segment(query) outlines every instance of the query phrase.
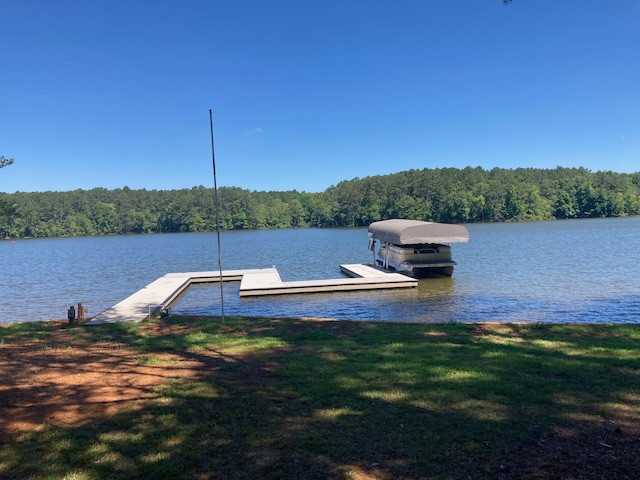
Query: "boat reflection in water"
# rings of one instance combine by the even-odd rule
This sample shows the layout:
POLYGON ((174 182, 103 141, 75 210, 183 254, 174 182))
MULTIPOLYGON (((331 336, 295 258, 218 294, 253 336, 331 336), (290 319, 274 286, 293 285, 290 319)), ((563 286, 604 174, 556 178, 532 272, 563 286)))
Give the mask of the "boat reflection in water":
POLYGON ((384 269, 401 273, 412 277, 419 278, 434 276, 444 276, 451 277, 456 262, 452 260, 450 243, 461 242, 468 242, 469 236, 467 229, 461 225, 457 225, 401 219, 391 219, 372 223, 368 228, 369 244, 369 250, 373 250, 375 263, 384 269), (379 242, 379 249, 375 251, 377 242, 379 242))

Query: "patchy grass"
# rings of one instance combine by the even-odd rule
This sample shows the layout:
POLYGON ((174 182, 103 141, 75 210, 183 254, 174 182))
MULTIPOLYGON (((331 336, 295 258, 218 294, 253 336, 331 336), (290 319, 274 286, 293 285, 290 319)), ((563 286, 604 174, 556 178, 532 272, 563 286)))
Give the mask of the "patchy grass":
POLYGON ((163 356, 147 355, 140 355, 135 358, 135 365, 155 365, 172 364, 179 363, 180 359, 163 356))
MULTIPOLYGON (((0 447, 0 475, 4 478, 336 478, 340 479, 465 478, 637 478, 640 474, 637 457, 640 452, 640 325, 419 325, 227 317, 224 324, 216 318, 172 317, 128 325, 120 324, 71 329, 66 341, 72 346, 99 345, 109 352, 119 349, 134 351, 136 368, 171 368, 176 364, 193 365, 194 375, 177 374, 158 383, 151 396, 114 415, 63 425, 48 425, 12 438, 0 447)), ((46 347, 48 337, 61 325, 23 324, 0 328, 1 346, 34 340, 46 347)))

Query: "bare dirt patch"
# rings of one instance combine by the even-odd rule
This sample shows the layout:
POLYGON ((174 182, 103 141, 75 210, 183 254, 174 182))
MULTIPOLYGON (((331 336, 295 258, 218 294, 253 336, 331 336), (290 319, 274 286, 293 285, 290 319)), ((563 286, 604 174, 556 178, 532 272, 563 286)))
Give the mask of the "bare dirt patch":
POLYGON ((74 338, 71 329, 62 328, 55 331, 44 341, 24 341, 0 344, 0 442, 8 442, 27 432, 40 429, 44 424, 57 425, 73 425, 84 421, 107 417, 122 411, 136 409, 145 400, 155 396, 154 389, 168 378, 177 377, 194 377, 201 374, 201 367, 197 361, 182 358, 172 354, 154 354, 154 363, 145 362, 140 352, 129 349, 118 343, 108 342, 95 343, 74 338))

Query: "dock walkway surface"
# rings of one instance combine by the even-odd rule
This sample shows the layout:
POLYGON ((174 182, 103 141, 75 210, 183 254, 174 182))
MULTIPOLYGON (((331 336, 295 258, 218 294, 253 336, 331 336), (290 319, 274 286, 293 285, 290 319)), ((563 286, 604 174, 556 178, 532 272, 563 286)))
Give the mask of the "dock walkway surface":
POLYGON ((84 325, 92 325, 122 322, 139 322, 159 312, 168 306, 192 283, 204 283, 224 281, 240 281, 239 297, 308 293, 417 287, 417 280, 398 273, 389 273, 367 265, 359 264, 340 265, 341 271, 350 277, 342 278, 283 282, 276 268, 237 270, 198 272, 168 273, 90 320, 84 325))

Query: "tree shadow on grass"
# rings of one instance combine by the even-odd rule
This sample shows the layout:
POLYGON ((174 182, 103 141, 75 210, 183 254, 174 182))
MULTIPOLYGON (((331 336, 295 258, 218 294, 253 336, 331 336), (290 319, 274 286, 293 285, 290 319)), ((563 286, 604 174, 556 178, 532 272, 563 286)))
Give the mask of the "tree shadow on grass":
MULTIPOLYGON (((626 336, 611 335, 604 326, 589 330, 590 336, 562 326, 389 325, 358 322, 310 322, 298 320, 230 319, 225 322, 175 317, 151 323, 125 339, 149 356, 170 352, 173 359, 190 366, 190 375, 170 375, 151 390, 154 394, 129 411, 71 426, 48 427, 4 446, 0 459, 0 472, 10 478, 78 476, 84 478, 378 478, 533 478, 542 471, 553 477, 554 467, 539 460, 567 447, 556 443, 559 431, 571 438, 570 429, 578 423, 589 428, 575 435, 596 434, 605 422, 619 422, 612 405, 624 403, 630 416, 638 414, 638 357, 635 352, 640 330, 631 328, 626 336)), ((640 472, 609 436, 589 452, 608 466, 608 476, 615 479, 640 472), (613 449, 618 461, 608 463, 613 449), (615 478, 613 468, 623 469, 615 478)), ((611 423, 610 432, 620 428, 620 442, 637 447, 637 434, 630 424, 611 423)), ((170 370, 174 363, 159 364, 157 368, 170 370)))

